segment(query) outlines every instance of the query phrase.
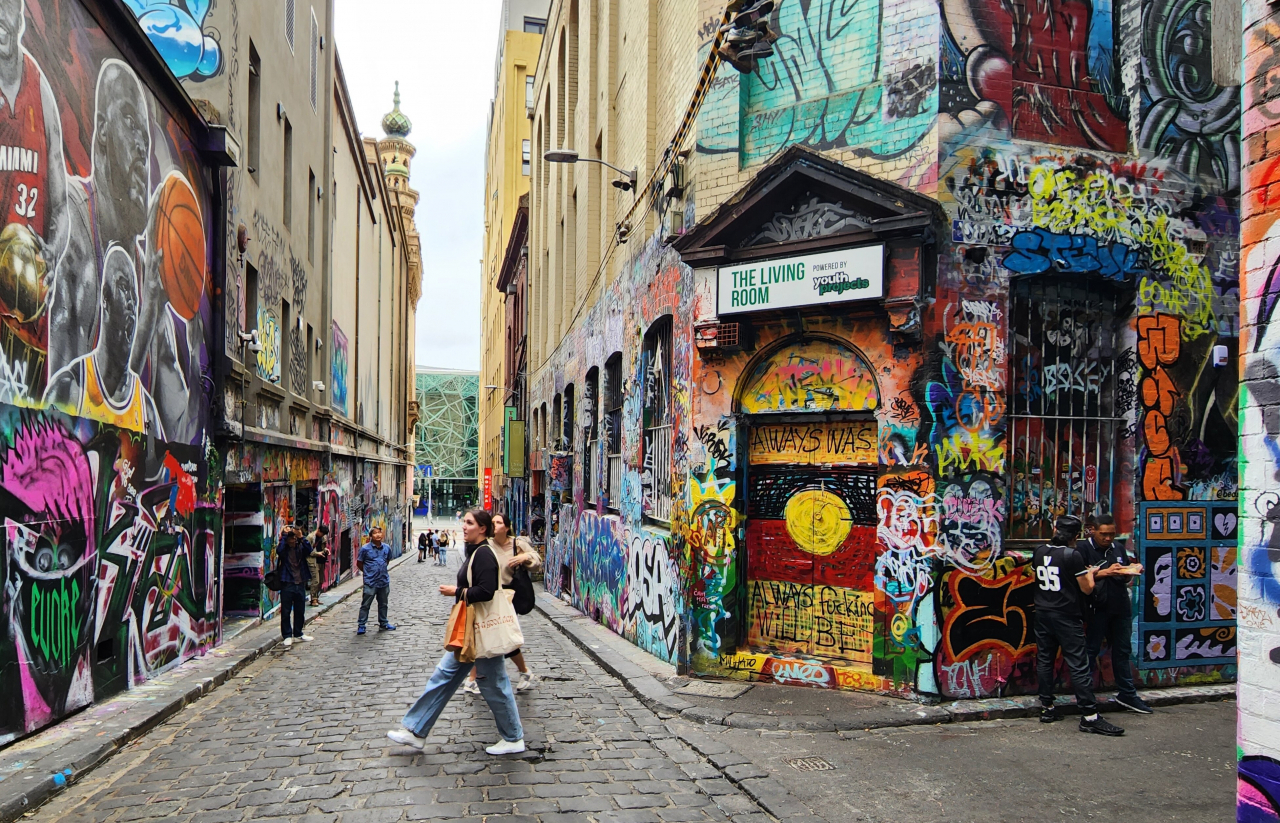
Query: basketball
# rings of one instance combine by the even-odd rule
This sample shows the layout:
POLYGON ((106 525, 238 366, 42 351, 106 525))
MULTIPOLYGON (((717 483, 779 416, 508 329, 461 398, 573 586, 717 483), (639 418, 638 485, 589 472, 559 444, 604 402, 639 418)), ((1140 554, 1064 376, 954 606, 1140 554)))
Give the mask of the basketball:
POLYGON ((202 217, 193 188, 179 172, 171 172, 162 183, 156 212, 154 242, 163 255, 160 267, 160 274, 169 300, 175 311, 185 320, 191 320, 197 314, 204 291, 206 275, 206 241, 202 217))

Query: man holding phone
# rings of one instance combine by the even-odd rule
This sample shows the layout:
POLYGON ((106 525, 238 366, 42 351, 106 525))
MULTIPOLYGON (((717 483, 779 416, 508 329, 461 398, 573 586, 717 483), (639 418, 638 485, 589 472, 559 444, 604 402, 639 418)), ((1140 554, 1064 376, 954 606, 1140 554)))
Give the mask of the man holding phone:
POLYGON ((1098 514, 1090 518, 1090 536, 1076 544, 1076 548, 1086 563, 1099 569, 1094 575, 1096 586, 1092 598, 1093 611, 1086 624, 1086 639, 1088 656, 1093 672, 1099 671, 1098 659, 1104 637, 1110 649, 1113 672, 1118 691, 1114 702, 1128 710, 1142 714, 1152 714, 1154 710, 1138 696, 1131 669, 1132 643, 1132 606, 1129 588, 1144 569, 1128 555, 1124 545, 1117 542, 1114 518, 1108 514, 1098 514))
POLYGON ((1042 706, 1041 723, 1051 723, 1061 719, 1054 704, 1054 663, 1060 648, 1068 668, 1078 707, 1082 714, 1079 731, 1110 736, 1123 736, 1124 730, 1109 723, 1098 712, 1086 650, 1081 597, 1093 592, 1095 567, 1086 565, 1081 555, 1073 546, 1081 531, 1081 521, 1077 517, 1066 515, 1057 519, 1052 540, 1034 550, 1032 565, 1037 584, 1034 594, 1036 626, 1038 691, 1042 706))

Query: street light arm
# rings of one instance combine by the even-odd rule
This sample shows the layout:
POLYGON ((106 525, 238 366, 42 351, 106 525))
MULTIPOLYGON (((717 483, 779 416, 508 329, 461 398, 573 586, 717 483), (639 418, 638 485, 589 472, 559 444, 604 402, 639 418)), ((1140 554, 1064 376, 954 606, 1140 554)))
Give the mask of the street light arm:
POLYGON ((586 162, 597 163, 605 166, 624 176, 626 176, 634 180, 636 175, 636 171, 622 169, 606 161, 599 159, 579 157, 577 162, 586 162))

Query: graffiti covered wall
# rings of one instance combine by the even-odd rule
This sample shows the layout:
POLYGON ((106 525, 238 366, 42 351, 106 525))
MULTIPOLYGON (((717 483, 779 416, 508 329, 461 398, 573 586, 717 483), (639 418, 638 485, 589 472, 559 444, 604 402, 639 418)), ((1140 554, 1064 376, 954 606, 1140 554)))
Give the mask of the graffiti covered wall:
POLYGON ((1276 150, 1267 143, 1280 137, 1280 19, 1267 7, 1248 3, 1244 12, 1244 157, 1241 239, 1241 363, 1244 385, 1242 404, 1240 525, 1238 542, 1240 679, 1238 725, 1239 766, 1237 820, 1246 823, 1280 820, 1280 673, 1280 497, 1275 490, 1280 477, 1280 319, 1274 310, 1280 295, 1280 262, 1273 240, 1280 235, 1280 207, 1269 188, 1279 179, 1276 150))
POLYGON ((0 233, 0 511, 0 563, 4 579, 0 656, 0 743, 27 734, 103 696, 126 688, 212 646, 218 638, 221 532, 221 463, 206 435, 210 387, 210 201, 205 170, 181 122, 174 121, 88 13, 76 2, 0 4, 0 24, 10 35, 0 53, 0 75, 20 79, 10 104, 21 116, 0 127, 0 195, 7 208, 0 233))

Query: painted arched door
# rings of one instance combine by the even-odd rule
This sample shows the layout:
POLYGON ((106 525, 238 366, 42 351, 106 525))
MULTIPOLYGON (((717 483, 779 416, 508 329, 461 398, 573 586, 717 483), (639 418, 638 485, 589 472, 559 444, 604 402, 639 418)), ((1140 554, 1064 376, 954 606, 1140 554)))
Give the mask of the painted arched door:
MULTIPOLYGON (((879 391, 871 366, 855 348, 835 338, 794 338, 764 356, 745 373, 737 397, 738 411, 746 416, 746 449, 747 647, 780 658, 793 657, 871 672, 874 627, 873 586, 877 516, 875 504, 878 430, 873 414, 879 403, 879 391)), ((764 672, 776 680, 787 680, 785 665, 764 672)))

